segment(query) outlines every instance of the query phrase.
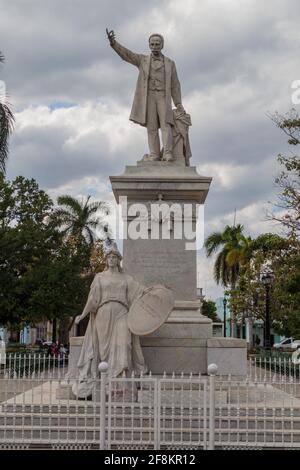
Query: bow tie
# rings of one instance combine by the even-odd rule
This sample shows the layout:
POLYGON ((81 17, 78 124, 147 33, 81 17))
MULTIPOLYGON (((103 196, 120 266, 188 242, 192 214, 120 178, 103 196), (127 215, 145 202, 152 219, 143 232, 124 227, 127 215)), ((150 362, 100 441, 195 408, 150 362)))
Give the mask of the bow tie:
POLYGON ((161 57, 152 56, 152 59, 156 61, 161 61, 164 59, 161 57))

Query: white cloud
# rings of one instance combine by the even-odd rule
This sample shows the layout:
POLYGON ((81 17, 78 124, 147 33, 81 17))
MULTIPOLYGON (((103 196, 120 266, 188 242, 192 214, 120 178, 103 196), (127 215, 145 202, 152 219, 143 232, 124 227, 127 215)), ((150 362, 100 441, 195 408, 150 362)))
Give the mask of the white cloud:
POLYGON ((198 172, 204 175, 213 175, 214 181, 214 186, 216 186, 218 192, 220 191, 234 189, 235 184, 243 178, 244 178, 249 170, 249 165, 243 165, 245 166, 229 164, 206 163, 198 166, 198 172))

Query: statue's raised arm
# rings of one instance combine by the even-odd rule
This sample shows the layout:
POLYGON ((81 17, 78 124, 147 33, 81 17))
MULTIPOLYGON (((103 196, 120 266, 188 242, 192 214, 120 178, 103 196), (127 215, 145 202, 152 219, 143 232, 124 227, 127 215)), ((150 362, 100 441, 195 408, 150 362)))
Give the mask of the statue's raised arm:
POLYGON ((106 27, 106 32, 111 46, 120 57, 127 62, 138 67, 140 66, 141 59, 141 55, 133 52, 126 48, 116 41, 115 36, 115 34, 113 30, 109 31, 106 27))
POLYGON ((117 42, 114 31, 107 28, 106 32, 110 45, 122 59, 138 67, 139 72, 134 99, 130 116, 130 120, 147 128, 148 136, 149 154, 145 155, 144 159, 152 161, 160 161, 173 162, 175 153, 177 161, 182 160, 183 164, 189 165, 190 150, 188 136, 188 128, 191 124, 190 116, 185 113, 181 98, 181 88, 174 61, 163 55, 161 51, 164 45, 164 37, 160 34, 152 34, 149 38, 150 55, 134 53, 117 42), (159 126, 161 129, 163 149, 160 149, 159 126), (172 110, 172 100, 176 108, 172 110))

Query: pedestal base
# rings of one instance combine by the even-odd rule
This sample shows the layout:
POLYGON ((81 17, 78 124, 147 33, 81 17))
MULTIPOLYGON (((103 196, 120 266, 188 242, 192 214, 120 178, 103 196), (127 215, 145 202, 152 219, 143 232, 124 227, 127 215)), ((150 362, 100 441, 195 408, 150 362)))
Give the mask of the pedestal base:
POLYGON ((199 308, 199 301, 175 301, 175 307, 167 321, 158 330, 151 334, 141 338, 141 343, 146 363, 149 369, 153 374, 174 373, 206 373, 207 369, 207 361, 206 340, 212 337, 212 321, 208 318, 201 315, 199 308))
MULTIPOLYGON (((201 315, 196 307, 197 302, 176 302, 175 308, 166 322, 158 330, 151 334, 140 338, 145 361, 152 374, 158 375, 177 373, 192 374, 206 374, 208 365, 214 362, 218 367, 217 375, 247 376, 247 344, 245 340, 230 338, 212 338, 212 323, 210 319, 201 315)), ((76 366, 80 353, 83 337, 70 338, 70 363, 68 375, 70 379, 77 377, 76 366)), ((61 391, 67 395, 67 391, 61 391)))

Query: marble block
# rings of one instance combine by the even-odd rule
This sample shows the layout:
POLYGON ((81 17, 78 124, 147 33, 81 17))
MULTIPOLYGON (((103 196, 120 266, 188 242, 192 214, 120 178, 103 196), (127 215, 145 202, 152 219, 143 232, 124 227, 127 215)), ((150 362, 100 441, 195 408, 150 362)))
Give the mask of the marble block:
POLYGON ((164 373, 180 372, 197 374, 207 372, 207 339, 212 337, 212 321, 208 318, 201 315, 199 301, 176 301, 174 309, 166 322, 157 330, 150 335, 141 337, 141 343, 146 363, 152 373, 160 375, 164 373))
MULTIPOLYGON (((208 365, 214 363, 218 365, 218 375, 246 376, 247 370, 247 346, 245 340, 230 338, 211 338, 211 322, 208 318, 198 315, 198 321, 183 324, 176 321, 167 322, 155 332, 150 335, 144 336, 140 338, 143 352, 147 366, 152 373, 156 375, 161 375, 165 372, 169 374, 173 372, 178 373, 206 374, 208 365)), ((70 338, 69 370, 67 375, 71 381, 76 375, 76 369, 73 367, 77 364, 82 343, 83 337, 70 338)), ((72 393, 64 384, 57 393, 59 398, 72 398, 72 393)), ((192 315, 190 315, 189 320, 193 320, 192 315)))
POLYGON ((218 368, 217 376, 218 375, 247 376, 247 344, 246 340, 231 338, 214 338, 207 340, 207 365, 213 363, 217 364, 218 368))

